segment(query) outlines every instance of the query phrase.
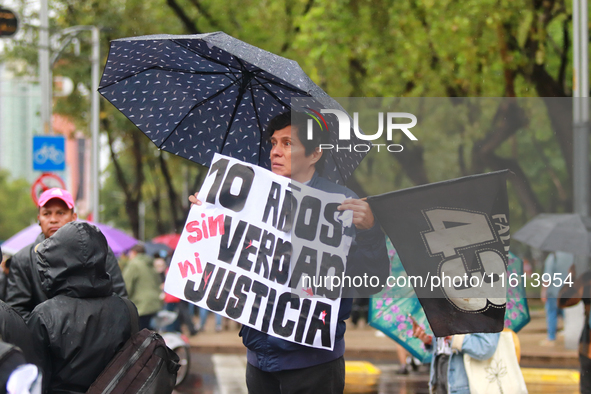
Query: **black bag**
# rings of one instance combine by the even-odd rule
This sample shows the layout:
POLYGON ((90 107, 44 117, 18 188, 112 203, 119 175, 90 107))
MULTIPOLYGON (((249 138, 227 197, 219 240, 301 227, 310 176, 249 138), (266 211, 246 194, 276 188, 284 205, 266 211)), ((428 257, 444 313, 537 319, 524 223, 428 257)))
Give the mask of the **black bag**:
POLYGON ((131 328, 132 336, 115 356, 90 387, 85 394, 171 394, 174 388, 179 367, 179 356, 167 346, 164 340, 158 333, 145 329, 138 333, 138 320, 136 306, 127 299, 123 298, 128 308, 131 319, 131 328))
POLYGON ((131 337, 90 387, 86 394, 171 394, 175 385, 179 358, 172 350, 167 347, 162 337, 158 333, 145 329, 131 337))

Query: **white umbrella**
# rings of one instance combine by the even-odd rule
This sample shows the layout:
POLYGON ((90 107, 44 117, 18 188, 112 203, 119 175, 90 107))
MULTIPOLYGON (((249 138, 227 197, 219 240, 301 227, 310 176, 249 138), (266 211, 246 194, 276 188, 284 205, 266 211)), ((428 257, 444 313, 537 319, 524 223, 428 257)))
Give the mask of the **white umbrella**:
POLYGON ((540 214, 526 224, 518 231, 514 234, 513 238, 543 251, 561 251, 570 253, 576 255, 591 255, 591 218, 582 216, 578 214, 540 214))

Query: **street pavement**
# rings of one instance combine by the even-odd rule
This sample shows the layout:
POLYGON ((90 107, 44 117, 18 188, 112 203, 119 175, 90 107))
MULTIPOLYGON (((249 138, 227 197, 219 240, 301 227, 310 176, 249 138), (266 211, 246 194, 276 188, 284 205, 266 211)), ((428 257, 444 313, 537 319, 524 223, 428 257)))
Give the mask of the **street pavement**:
MULTIPOLYGON (((191 371, 187 379, 172 394, 248 394, 245 379, 246 357, 242 355, 230 354, 214 354, 202 353, 193 351, 191 359, 191 371)), ((375 385, 359 385, 353 386, 349 383, 345 393, 408 394, 428 394, 428 381, 427 366, 423 367, 419 372, 413 372, 407 375, 399 375, 395 372, 399 367, 395 364, 381 364, 379 362, 374 365, 382 371, 379 380, 375 385)))
MULTIPOLYGON (((539 344, 546 336, 544 312, 541 310, 531 312, 531 321, 518 333, 521 349, 521 367, 567 368, 578 368, 578 355, 577 350, 564 349, 564 338, 559 335, 555 347, 544 347, 539 344)), ((357 328, 348 322, 345 336, 346 346, 346 359, 366 359, 390 361, 397 361, 396 353, 397 344, 389 338, 384 336, 377 336, 374 328, 361 324, 357 328)), ((238 334, 239 326, 235 322, 225 321, 226 329, 220 332, 215 332, 213 325, 213 319, 209 320, 204 331, 190 338, 191 345, 202 353, 220 353, 245 354, 245 349, 238 334)))
MULTIPOLYGON (((173 394, 247 394, 245 379, 246 359, 245 355, 229 354, 210 354, 193 351, 191 355, 191 368, 190 373, 186 380, 177 388, 173 394)), ((376 360, 371 364, 381 372, 376 381, 363 375, 351 376, 349 365, 352 361, 347 361, 346 387, 345 394, 362 393, 387 394, 428 394, 428 366, 421 366, 418 371, 412 371, 408 374, 402 375, 397 373, 399 366, 395 363, 376 360)), ((564 369, 553 369, 523 368, 530 394, 561 393, 567 394, 578 393, 577 383, 573 383, 572 370, 564 369), (558 371, 566 374, 556 381, 558 371), (532 381, 531 373, 537 374, 532 381)))
MULTIPOLYGON (((205 330, 190 338, 193 354, 191 373, 186 383, 179 387, 178 394, 209 393, 247 393, 244 381, 245 359, 245 349, 238 334, 239 328, 235 322, 225 321, 225 329, 219 333, 214 330, 213 319, 209 320, 205 330), (196 381, 199 387, 195 387, 196 381)), ((544 347, 539 344, 546 337, 544 310, 536 310, 531 312, 532 321, 518 333, 521 350, 521 367, 530 393, 578 393, 578 361, 577 350, 564 349, 564 340, 560 335, 554 347, 544 347)), ((345 338, 347 349, 345 355, 346 361, 361 360, 369 361, 382 372, 374 387, 366 387, 372 392, 381 394, 402 393, 406 394, 427 392, 428 366, 422 366, 420 370, 407 375, 399 375, 396 352, 397 344, 388 337, 379 335, 374 328, 362 324, 357 327, 348 322, 345 338)), ((356 381, 371 380, 370 376, 356 375, 356 381)), ((352 372, 348 369, 348 381, 352 380, 352 372)), ((354 392, 363 392, 364 389, 356 388, 354 392)))

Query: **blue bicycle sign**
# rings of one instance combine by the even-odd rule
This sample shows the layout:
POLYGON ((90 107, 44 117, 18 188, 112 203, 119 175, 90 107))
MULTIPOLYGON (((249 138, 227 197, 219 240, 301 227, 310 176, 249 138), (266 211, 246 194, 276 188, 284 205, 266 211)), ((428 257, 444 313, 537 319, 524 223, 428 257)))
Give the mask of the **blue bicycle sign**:
POLYGON ((65 138, 62 136, 33 136, 33 169, 41 171, 61 171, 65 170, 65 138))

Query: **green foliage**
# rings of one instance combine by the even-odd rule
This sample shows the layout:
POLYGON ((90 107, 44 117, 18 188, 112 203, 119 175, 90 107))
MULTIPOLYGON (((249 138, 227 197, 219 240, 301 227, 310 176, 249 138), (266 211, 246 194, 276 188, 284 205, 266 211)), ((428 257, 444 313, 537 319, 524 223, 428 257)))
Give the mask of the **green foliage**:
MULTIPOLYGON (((419 97, 505 97, 570 96, 572 81, 570 33, 571 25, 570 4, 563 0, 536 2, 524 0, 412 0, 406 1, 384 0, 170 0, 163 1, 127 0, 54 0, 49 3, 55 16, 52 20, 53 31, 76 25, 98 25, 102 27, 101 57, 106 60, 109 41, 117 38, 150 34, 183 34, 221 30, 250 44, 297 61, 313 80, 333 97, 405 97, 397 103, 399 110, 415 113, 421 120, 415 145, 407 144, 410 164, 394 154, 370 154, 355 173, 357 180, 369 195, 409 187, 420 182, 432 182, 496 169, 495 163, 513 159, 524 175, 509 186, 512 223, 518 225, 531 218, 533 211, 561 212, 570 209, 572 176, 569 166, 568 134, 552 128, 547 106, 531 101, 519 101, 528 116, 528 124, 502 137, 489 153, 481 151, 482 142, 499 134, 492 122, 500 109, 496 100, 488 106, 480 104, 477 113, 465 106, 454 108, 446 98, 426 105, 419 97), (531 200, 523 200, 523 184, 532 190, 531 200), (418 168, 425 171, 423 178, 411 174, 418 168)), ((117 178, 114 164, 108 166, 102 195, 104 219, 137 232, 132 216, 134 199, 146 203, 146 234, 156 234, 158 228, 179 229, 165 209, 159 223, 152 206, 157 199, 164 208, 169 198, 155 147, 142 136, 138 143, 137 128, 111 105, 102 100, 101 128, 111 136, 128 188, 117 178), (133 152, 141 152, 142 162, 139 170, 133 152)), ((67 48, 54 68, 54 75, 65 75, 88 86, 90 72, 89 41, 81 35, 81 54, 77 55, 67 48)), ((164 159, 172 170, 172 184, 182 200, 187 198, 180 192, 202 175, 202 169, 165 153, 164 159)), ((69 97, 56 99, 55 111, 71 116, 80 129, 87 130, 90 100, 77 92, 69 97)), ((22 58, 34 67, 36 63, 36 32, 31 30, 20 45, 10 45, 10 56, 22 58)))
POLYGON ((37 210, 30 196, 30 186, 27 181, 22 179, 12 180, 7 172, 0 170, 0 190, 3 190, 0 194, 0 232, 0 240, 6 240, 24 228, 35 222, 37 215, 37 210))

